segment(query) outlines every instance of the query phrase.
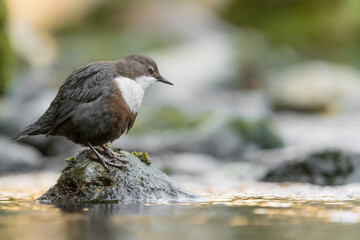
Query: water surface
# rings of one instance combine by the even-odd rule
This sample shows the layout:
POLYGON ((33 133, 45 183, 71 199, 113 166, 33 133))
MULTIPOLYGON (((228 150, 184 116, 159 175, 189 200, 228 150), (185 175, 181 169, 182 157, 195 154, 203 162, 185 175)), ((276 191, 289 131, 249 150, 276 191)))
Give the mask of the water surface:
POLYGON ((115 203, 56 206, 37 203, 35 199, 56 179, 56 174, 30 174, 4 177, 0 178, 0 233, 1 239, 149 239, 327 239, 360 239, 360 198, 357 192, 360 186, 356 185, 341 187, 319 187, 306 184, 279 184, 257 183, 243 183, 222 192, 219 188, 210 193, 203 193, 204 197, 202 201, 194 203, 128 204, 115 203))

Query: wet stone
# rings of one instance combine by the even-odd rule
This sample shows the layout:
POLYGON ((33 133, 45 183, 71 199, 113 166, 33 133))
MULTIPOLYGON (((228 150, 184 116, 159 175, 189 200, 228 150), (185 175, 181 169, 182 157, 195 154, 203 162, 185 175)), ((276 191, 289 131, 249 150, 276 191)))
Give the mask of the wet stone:
POLYGON ((138 157, 128 152, 122 151, 118 151, 128 162, 123 169, 121 169, 109 166, 110 173, 99 163, 89 159, 95 155, 89 150, 83 150, 74 157, 67 159, 68 164, 61 174, 56 184, 52 187, 42 196, 37 199, 41 202, 60 204, 78 203, 93 202, 91 203, 108 202, 137 202, 141 201, 150 202, 179 201, 191 201, 198 197, 198 196, 185 190, 159 170, 155 169, 141 161, 138 157))
POLYGON ((334 149, 330 149, 310 154, 303 158, 295 159, 292 161, 287 161, 282 163, 278 166, 268 171, 266 175, 262 180, 268 182, 305 182, 320 185, 341 185, 360 181, 360 155, 349 153, 334 149))

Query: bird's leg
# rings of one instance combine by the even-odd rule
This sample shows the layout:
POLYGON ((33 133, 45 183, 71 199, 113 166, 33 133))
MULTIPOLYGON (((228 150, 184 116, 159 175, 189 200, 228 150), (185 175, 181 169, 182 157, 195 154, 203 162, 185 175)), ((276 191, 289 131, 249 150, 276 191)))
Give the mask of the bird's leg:
POLYGON ((98 153, 94 147, 89 143, 87 143, 87 144, 94 153, 97 156, 95 157, 91 157, 91 160, 99 162, 109 173, 110 171, 108 167, 109 166, 118 167, 116 168, 122 169, 125 167, 123 166, 112 163, 108 161, 98 153))
POLYGON ((102 150, 100 150, 100 152, 108 157, 112 160, 115 160, 120 162, 124 164, 126 164, 129 162, 121 158, 121 154, 120 156, 104 145, 100 145, 100 148, 101 146, 102 150))
POLYGON ((93 151, 97 158, 91 158, 92 160, 97 161, 101 164, 102 164, 105 169, 109 172, 110 171, 106 165, 105 163, 106 161, 104 159, 96 150, 89 142, 88 145, 92 151, 93 151))

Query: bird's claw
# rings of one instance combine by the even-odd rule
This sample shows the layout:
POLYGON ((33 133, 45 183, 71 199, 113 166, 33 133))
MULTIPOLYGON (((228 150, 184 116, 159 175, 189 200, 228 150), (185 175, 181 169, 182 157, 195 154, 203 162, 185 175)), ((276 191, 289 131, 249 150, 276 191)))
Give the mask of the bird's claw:
POLYGON ((100 147, 102 148, 97 148, 97 151, 103 155, 104 155, 109 158, 111 159, 114 158, 114 152, 107 148, 108 147, 102 146, 100 147))
MULTIPOLYGON (((110 169, 107 167, 110 166, 115 167, 121 170, 126 169, 126 166, 116 164, 112 162, 111 163, 112 159, 111 160, 107 160, 103 158, 101 160, 97 157, 90 157, 91 160, 98 162, 105 168, 107 172, 110 172, 110 169)), ((128 163, 127 160, 126 162, 128 163)))
POLYGON ((122 163, 123 164, 128 164, 129 162, 130 161, 121 158, 121 156, 115 156, 111 159, 109 160, 113 161, 117 161, 122 163))
POLYGON ((90 157, 90 160, 97 162, 98 162, 105 168, 107 172, 111 172, 110 171, 106 164, 107 164, 107 161, 103 159, 100 160, 98 157, 90 157))
POLYGON ((90 144, 92 143, 88 143, 88 145, 95 155, 97 157, 91 157, 89 158, 93 161, 99 162, 107 171, 108 172, 110 172, 108 166, 110 166, 118 168, 122 170, 122 169, 126 168, 125 166, 116 164, 117 163, 113 163, 113 161, 119 161, 123 164, 127 164, 129 162, 121 158, 121 156, 114 155, 116 154, 104 145, 100 145, 101 149, 97 149, 97 150, 90 144), (103 156, 102 156, 98 153, 100 152, 110 158, 109 160, 103 156))
POLYGON ((110 159, 110 161, 118 161, 122 163, 123 164, 128 164, 128 161, 124 159, 121 158, 124 157, 124 156, 112 151, 104 145, 103 144, 99 150, 98 148, 98 152, 104 155, 110 159))

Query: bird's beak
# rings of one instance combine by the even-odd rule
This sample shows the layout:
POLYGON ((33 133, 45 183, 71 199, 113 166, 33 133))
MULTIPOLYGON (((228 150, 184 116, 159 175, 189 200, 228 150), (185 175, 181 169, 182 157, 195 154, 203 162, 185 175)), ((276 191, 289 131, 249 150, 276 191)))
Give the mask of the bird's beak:
POLYGON ((156 79, 158 80, 158 81, 166 84, 173 85, 174 85, 174 84, 168 81, 162 77, 160 77, 156 79))

